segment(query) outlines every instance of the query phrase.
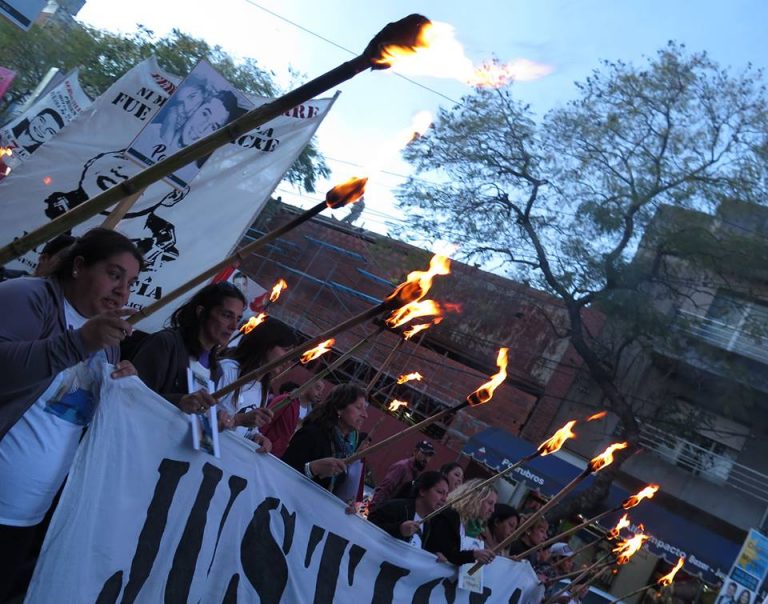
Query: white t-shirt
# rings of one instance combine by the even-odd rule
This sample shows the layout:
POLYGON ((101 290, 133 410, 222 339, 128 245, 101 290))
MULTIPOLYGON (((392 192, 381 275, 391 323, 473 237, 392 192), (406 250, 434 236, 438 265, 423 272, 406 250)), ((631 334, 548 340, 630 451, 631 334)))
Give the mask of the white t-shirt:
MULTIPOLYGON (((84 361, 59 373, 46 390, 25 413, 0 442, 0 523, 15 526, 33 526, 41 522, 68 473, 84 429, 90 423, 98 403, 101 368, 107 361, 105 351, 99 351, 84 361)), ((65 319, 70 329, 77 329, 87 321, 65 300, 65 319)))
MULTIPOLYGON (((410 537, 409 544, 416 548, 421 549, 422 547, 422 540, 420 534, 417 532, 410 537)), ((423 518, 415 511, 413 520, 417 522, 423 518)))
MULTIPOLYGON (((219 404, 229 415, 233 416, 243 409, 259 408, 263 406, 262 393, 262 386, 260 382, 253 382, 241 387, 235 401, 235 391, 221 398, 219 404)), ((232 359, 224 359, 220 360, 221 376, 217 387, 222 388, 236 381, 239 376, 239 363, 232 359)), ((239 426, 233 430, 241 436, 248 437, 259 432, 258 428, 248 428, 239 426)))

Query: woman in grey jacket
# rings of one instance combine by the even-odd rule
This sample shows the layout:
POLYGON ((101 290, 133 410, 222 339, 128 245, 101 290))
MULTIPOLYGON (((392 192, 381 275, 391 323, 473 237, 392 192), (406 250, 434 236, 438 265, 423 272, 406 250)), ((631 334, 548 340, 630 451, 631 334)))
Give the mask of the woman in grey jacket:
POLYGON ((104 229, 95 229, 83 235, 65 254, 49 278, 22 278, 0 283, 0 365, 2 372, 0 383, 0 603, 4 597, 3 591, 12 589, 18 569, 24 562, 47 511, 67 474, 83 431, 90 421, 98 402, 98 378, 103 362, 116 364, 112 376, 135 375, 135 369, 127 362, 118 363, 118 344, 133 330, 125 318, 130 285, 135 282, 142 264, 142 257, 131 241, 119 233, 104 229))

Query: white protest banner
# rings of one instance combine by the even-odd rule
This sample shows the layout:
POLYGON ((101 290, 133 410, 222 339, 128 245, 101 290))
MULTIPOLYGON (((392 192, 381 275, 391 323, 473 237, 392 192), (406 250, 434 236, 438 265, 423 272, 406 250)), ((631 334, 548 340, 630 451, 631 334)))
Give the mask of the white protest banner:
POLYGON ((92 101, 81 88, 78 77, 78 70, 73 70, 56 86, 36 102, 26 112, 0 128, 0 145, 10 149, 11 155, 4 163, 14 170, 33 153, 48 141, 59 133, 62 128, 74 120, 76 116, 91 105, 92 101))
MULTIPOLYGON (((175 189, 164 182, 158 182, 147 189, 118 226, 118 230, 132 239, 142 252, 148 265, 132 293, 130 305, 139 309, 153 302, 229 254, 266 202, 269 196, 319 126, 333 103, 333 99, 317 99, 299 106, 214 152, 186 190, 175 189)), ((141 167, 124 156, 126 148, 166 100, 175 87, 172 77, 159 71, 153 60, 143 62, 114 85, 63 132, 0 184, 0 194, 7 216, 13 218, 0 224, 0 241, 7 242, 120 182, 139 172, 141 167)), ((174 307, 170 305, 137 325, 141 330, 150 331, 158 330, 174 307)), ((29 270, 36 265, 38 250, 8 264, 8 268, 29 270)), ((104 222, 104 215, 95 217, 75 229, 75 235, 104 222)), ((248 97, 256 106, 273 100, 264 97, 248 97)))
MULTIPOLYGON (((241 92, 236 89, 205 60, 201 60, 179 86, 169 101, 153 118, 130 145, 126 153, 144 167, 151 166, 238 118, 255 106, 241 92)), ((177 170, 167 177, 168 183, 183 190, 195 177, 209 157, 204 157, 177 170)))
POLYGON ((539 604, 540 594, 536 577, 527 562, 515 563, 501 557, 485 568, 484 593, 475 594, 456 588, 456 567, 436 561, 435 556, 391 537, 362 518, 345 514, 344 503, 271 455, 257 454, 253 443, 230 432, 221 434, 221 459, 193 449, 186 415, 144 386, 137 377, 111 380, 106 369, 100 406, 79 449, 44 544, 26 600, 27 604, 62 602, 82 604, 149 603, 302 603, 329 604, 337 602, 430 604, 439 602, 468 603, 539 604))

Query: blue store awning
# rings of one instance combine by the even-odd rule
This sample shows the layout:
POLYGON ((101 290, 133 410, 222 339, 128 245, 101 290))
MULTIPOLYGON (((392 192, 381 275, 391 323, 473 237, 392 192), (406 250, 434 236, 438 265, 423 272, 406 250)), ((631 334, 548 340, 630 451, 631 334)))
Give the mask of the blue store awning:
MULTIPOLYGON (((649 500, 631 510, 630 517, 634 524, 643 524, 650 537, 648 544, 649 550, 656 555, 663 557, 670 563, 674 563, 679 555, 686 555, 686 571, 694 573, 699 571, 703 579, 713 583, 728 572, 740 549, 741 542, 735 542, 668 510, 661 505, 649 500)), ((489 428, 471 437, 464 447, 463 453, 496 472, 534 451, 536 446, 499 428, 489 428)), ((581 472, 581 468, 553 454, 535 459, 515 469, 510 477, 549 496, 559 491, 581 472)), ((629 496, 629 492, 619 486, 612 486, 605 502, 606 509, 617 506, 629 496)), ((606 525, 618 521, 619 514, 614 518, 606 518, 606 525)), ((586 488, 593 479, 586 479, 578 489, 586 488)))

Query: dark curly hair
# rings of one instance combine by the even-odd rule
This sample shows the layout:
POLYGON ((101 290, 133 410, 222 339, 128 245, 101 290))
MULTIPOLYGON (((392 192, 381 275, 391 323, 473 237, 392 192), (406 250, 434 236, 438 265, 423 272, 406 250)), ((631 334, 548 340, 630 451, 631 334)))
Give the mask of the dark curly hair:
POLYGON ((365 397, 365 390, 356 384, 341 384, 334 387, 329 393, 323 402, 310 412, 304 421, 304 425, 313 424, 319 425, 326 433, 331 433, 334 427, 338 424, 339 416, 339 412, 355 402, 359 397, 365 397))

